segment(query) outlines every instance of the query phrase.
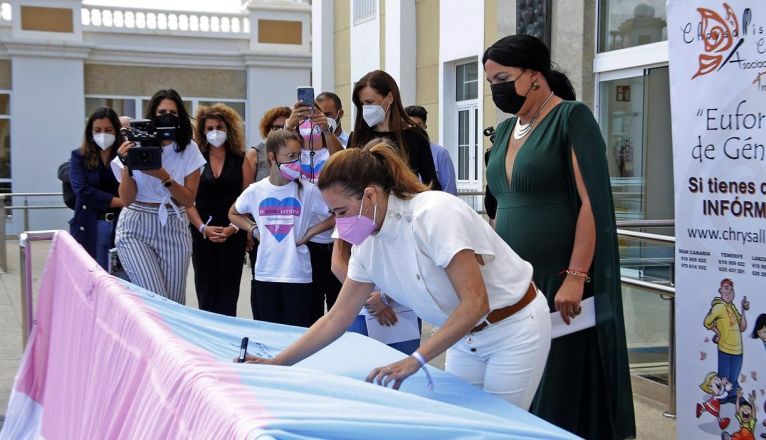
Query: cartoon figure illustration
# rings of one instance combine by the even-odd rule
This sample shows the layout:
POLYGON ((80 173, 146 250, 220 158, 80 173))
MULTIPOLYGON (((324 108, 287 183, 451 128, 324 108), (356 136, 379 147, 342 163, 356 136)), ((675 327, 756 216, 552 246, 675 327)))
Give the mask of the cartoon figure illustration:
POLYGON ((714 332, 713 340, 718 346, 718 376, 727 378, 732 384, 733 388, 723 403, 736 403, 736 390, 739 385, 739 376, 741 371, 743 356, 742 332, 746 330, 747 324, 744 312, 749 309, 748 297, 743 297, 741 304, 742 308, 741 315, 733 303, 735 293, 732 280, 727 278, 720 281, 719 296, 712 301, 710 310, 704 320, 704 327, 714 332))
POLYGON ((760 339, 764 344, 765 349, 766 347, 766 314, 761 313, 757 318, 750 338, 756 339, 760 339))
POLYGON ((730 423, 729 417, 720 418, 720 410, 721 400, 726 400, 728 391, 729 393, 733 385, 724 377, 720 377, 714 372, 710 372, 706 377, 704 382, 699 387, 711 397, 703 403, 697 403, 696 408, 696 415, 698 419, 703 412, 708 412, 718 420, 719 429, 726 429, 730 423))
POLYGON ((749 396, 749 401, 743 400, 743 390, 739 387, 737 390, 736 414, 735 416, 740 425, 740 430, 732 435, 727 432, 721 434, 722 440, 755 440, 754 432, 757 423, 755 404, 756 392, 752 391, 749 396))
MULTIPOLYGON (((766 439, 766 433, 761 433, 760 437, 766 439)), ((764 401, 764 411, 766 414, 766 401, 764 401)), ((762 423, 765 428, 766 426, 766 421, 765 421, 762 423)), ((763 394, 763 390, 761 390, 762 392, 762 396, 763 394)))

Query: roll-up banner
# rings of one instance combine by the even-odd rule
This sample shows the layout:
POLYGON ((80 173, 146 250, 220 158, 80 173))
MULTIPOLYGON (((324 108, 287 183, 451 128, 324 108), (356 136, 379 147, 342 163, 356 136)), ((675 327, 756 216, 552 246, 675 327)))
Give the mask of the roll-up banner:
POLYGON ((669 0, 667 4, 675 195, 676 273, 677 439, 743 439, 766 438, 766 255, 766 0, 669 0))

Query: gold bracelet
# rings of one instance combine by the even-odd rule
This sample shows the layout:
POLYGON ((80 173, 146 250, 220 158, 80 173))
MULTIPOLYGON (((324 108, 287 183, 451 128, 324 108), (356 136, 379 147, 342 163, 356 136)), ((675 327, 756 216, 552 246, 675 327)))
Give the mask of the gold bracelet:
POLYGON ((563 271, 559 274, 561 275, 565 273, 568 275, 576 276, 579 277, 584 278, 586 283, 591 281, 591 279, 588 273, 576 270, 571 269, 567 269, 563 271))

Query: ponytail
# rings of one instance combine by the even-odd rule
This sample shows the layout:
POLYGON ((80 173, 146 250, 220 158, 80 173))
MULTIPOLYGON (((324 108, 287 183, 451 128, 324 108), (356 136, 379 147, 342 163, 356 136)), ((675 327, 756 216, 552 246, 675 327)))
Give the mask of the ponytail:
POLYGON ((543 74, 552 92, 563 100, 572 101, 576 100, 576 94, 572 85, 569 79, 565 74, 554 68, 552 68, 543 74))
POLYGON ((318 188, 322 191, 338 184, 347 194, 361 199, 365 188, 374 185, 381 186, 386 193, 393 192, 398 198, 407 199, 418 193, 426 191, 430 188, 423 184, 403 160, 392 142, 386 139, 376 138, 366 144, 363 149, 346 149, 331 156, 323 168, 318 181, 318 188))
POLYGON ((482 59, 482 64, 486 65, 487 60, 491 60, 503 66, 516 67, 523 69, 530 69, 541 73, 555 95, 565 100, 576 100, 575 92, 570 81, 565 74, 559 71, 551 61, 549 49, 543 41, 531 35, 517 34, 502 38, 485 50, 482 59))

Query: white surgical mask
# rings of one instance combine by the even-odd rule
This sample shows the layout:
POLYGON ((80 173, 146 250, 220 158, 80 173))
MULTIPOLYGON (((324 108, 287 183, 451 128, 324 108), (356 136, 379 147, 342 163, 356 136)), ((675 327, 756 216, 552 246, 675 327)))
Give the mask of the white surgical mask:
POLYGON ((223 131, 214 130, 206 133, 207 140, 209 144, 215 147, 221 147, 225 142, 227 138, 227 133, 223 131))
POLYGON ((372 128, 384 121, 385 117, 385 111, 381 105, 374 104, 376 105, 363 105, 363 118, 367 125, 372 128))
POLYGON ((93 133, 93 138, 96 144, 102 149, 106 149, 110 147, 114 144, 115 140, 115 136, 109 133, 93 133))
POLYGON ((334 133, 336 131, 338 124, 335 118, 328 118, 327 120, 329 129, 331 133, 334 133))

